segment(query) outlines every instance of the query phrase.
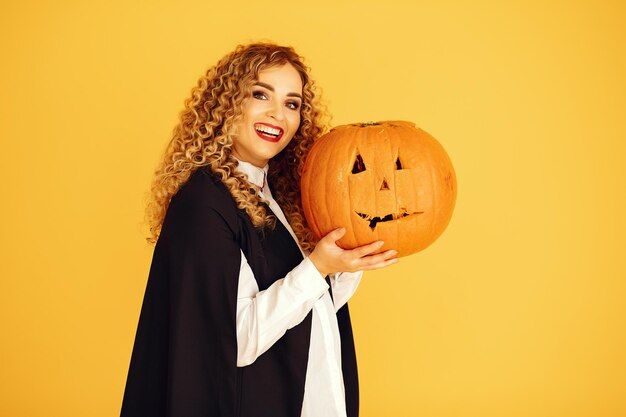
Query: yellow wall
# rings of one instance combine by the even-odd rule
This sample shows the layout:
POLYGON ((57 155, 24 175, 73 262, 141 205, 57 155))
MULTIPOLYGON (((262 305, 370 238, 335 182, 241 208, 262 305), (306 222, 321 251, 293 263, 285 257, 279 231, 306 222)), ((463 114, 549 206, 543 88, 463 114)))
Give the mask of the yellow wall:
POLYGON ((39 1, 7 2, 0 5, 0 115, 2 199, 0 223, 0 416, 109 416, 118 414, 151 255, 141 231, 143 200, 154 168, 185 99, 200 74, 236 44, 253 40, 269 40, 293 45, 306 57, 334 115, 334 124, 373 120, 411 119, 442 142, 456 167, 459 189, 457 207, 449 228, 433 246, 384 271, 369 272, 351 304, 361 373, 362 416, 404 415, 432 417, 507 416, 626 416, 625 188, 626 112, 625 6, 620 1, 374 1, 298 2, 234 1, 128 2, 117 0, 102 2, 39 1))

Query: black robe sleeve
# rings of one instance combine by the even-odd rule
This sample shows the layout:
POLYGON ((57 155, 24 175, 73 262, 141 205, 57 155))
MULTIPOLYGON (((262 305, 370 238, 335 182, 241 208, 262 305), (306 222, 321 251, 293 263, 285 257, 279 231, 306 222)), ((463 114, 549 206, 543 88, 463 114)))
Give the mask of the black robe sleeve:
POLYGON ((195 176, 172 199, 154 254, 135 341, 121 413, 122 417, 166 417, 233 416, 237 414, 237 376, 236 307, 238 280, 241 257, 237 241, 238 219, 230 205, 234 204, 230 198, 217 198, 209 192, 224 193, 219 189, 207 190, 192 183, 201 177, 195 176))

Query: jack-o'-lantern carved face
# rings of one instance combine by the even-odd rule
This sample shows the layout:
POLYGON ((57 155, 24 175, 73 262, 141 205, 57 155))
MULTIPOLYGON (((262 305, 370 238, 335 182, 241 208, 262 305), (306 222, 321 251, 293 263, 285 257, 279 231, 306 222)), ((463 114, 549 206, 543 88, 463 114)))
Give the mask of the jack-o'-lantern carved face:
POLYGON ((360 246, 376 240, 385 240, 385 245, 379 250, 396 249, 403 256, 419 251, 434 241, 443 231, 450 220, 456 197, 456 184, 454 172, 446 153, 435 139, 411 123, 397 121, 339 126, 316 141, 307 159, 302 179, 302 190, 303 206, 309 227, 320 238, 335 228, 346 227, 347 233, 338 243, 345 248, 360 246))

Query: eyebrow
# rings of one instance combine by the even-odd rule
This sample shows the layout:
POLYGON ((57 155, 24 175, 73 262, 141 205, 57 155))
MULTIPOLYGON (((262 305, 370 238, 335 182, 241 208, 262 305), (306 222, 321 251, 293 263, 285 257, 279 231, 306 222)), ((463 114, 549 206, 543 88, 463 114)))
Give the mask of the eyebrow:
MULTIPOLYGON (((265 88, 272 92, 276 92, 275 91, 274 87, 266 83, 261 82, 257 82, 256 81, 255 86, 260 86, 265 88)), ((287 96, 292 97, 297 97, 301 99, 302 101, 302 95, 294 92, 289 92, 291 93, 287 93, 287 96)))

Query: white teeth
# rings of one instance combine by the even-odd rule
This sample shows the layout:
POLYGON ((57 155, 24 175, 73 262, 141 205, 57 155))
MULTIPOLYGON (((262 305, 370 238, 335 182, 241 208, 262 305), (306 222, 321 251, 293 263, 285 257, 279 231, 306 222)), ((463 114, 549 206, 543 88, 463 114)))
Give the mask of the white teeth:
POLYGON ((258 131, 272 135, 277 136, 280 134, 280 130, 272 128, 267 126, 261 125, 256 125, 255 128, 258 131))

